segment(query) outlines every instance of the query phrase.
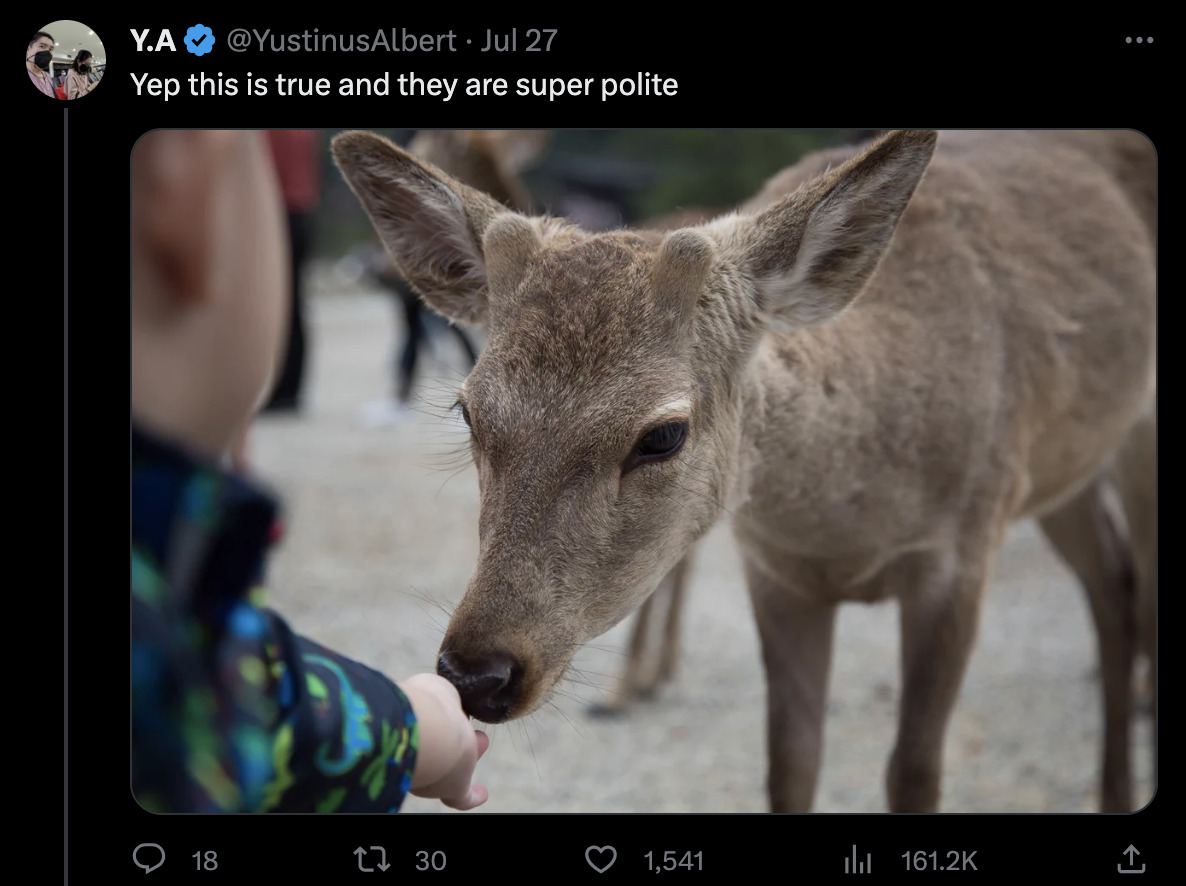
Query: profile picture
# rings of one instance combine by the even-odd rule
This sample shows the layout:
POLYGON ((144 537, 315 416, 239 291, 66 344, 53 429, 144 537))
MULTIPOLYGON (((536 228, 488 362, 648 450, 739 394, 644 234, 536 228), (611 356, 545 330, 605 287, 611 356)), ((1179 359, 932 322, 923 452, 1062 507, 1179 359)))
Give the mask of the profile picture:
POLYGON ((29 39, 26 54, 26 70, 32 86, 53 100, 70 101, 84 98, 98 88, 106 68, 106 54, 102 41, 96 32, 85 24, 74 20, 60 20, 51 22, 33 34, 29 39))

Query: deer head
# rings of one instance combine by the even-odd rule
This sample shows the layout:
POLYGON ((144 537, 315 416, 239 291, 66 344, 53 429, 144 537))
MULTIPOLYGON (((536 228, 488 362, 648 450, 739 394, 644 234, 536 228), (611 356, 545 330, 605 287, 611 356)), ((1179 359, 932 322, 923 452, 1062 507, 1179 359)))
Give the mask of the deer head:
POLYGON ((372 133, 346 132, 333 141, 334 157, 403 274, 432 308, 449 317, 488 326, 488 345, 457 396, 457 406, 469 427, 481 494, 479 562, 440 647, 439 671, 457 684, 467 712, 486 723, 507 720, 533 711, 563 675, 577 647, 611 628, 638 606, 719 515, 737 486, 743 439, 742 396, 756 344, 775 318, 796 328, 824 322, 851 304, 873 273, 934 150, 934 132, 892 132, 851 161, 812 181, 765 211, 666 233, 622 231, 590 235, 557 219, 521 216, 372 133))

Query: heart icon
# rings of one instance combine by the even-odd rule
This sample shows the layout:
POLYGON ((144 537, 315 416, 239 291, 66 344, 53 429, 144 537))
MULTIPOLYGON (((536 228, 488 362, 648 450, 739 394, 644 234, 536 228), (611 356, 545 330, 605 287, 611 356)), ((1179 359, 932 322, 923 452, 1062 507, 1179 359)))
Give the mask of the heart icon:
POLYGON ((611 846, 598 847, 596 846, 591 846, 586 849, 585 854, 586 860, 591 867, 599 873, 602 873, 609 869, 616 861, 616 849, 611 846), (604 857, 605 853, 609 853, 609 860, 601 867, 591 856, 595 852, 599 859, 604 857))

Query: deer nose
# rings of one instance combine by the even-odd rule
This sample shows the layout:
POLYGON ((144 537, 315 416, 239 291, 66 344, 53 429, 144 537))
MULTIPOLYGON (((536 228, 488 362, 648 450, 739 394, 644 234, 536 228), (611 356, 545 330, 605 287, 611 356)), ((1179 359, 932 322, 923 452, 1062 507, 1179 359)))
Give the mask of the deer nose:
POLYGON ((438 674, 451 682, 458 690, 464 711, 471 717, 487 723, 498 723, 507 719, 519 695, 523 670, 519 662, 508 653, 496 652, 475 658, 465 657, 454 651, 446 651, 441 654, 438 661, 438 674))

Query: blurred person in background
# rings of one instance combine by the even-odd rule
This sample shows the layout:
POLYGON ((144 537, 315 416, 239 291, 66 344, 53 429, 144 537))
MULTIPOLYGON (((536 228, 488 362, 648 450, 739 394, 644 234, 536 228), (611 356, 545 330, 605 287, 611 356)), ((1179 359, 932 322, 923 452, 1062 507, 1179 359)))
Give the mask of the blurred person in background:
MULTIPOLYGON (((537 162, 553 139, 551 130, 417 130, 406 146, 408 150, 456 179, 493 197, 505 206, 520 211, 529 211, 532 198, 522 178, 522 172, 537 162)), ((466 374, 477 364, 479 348, 464 328, 429 310, 398 272, 378 238, 362 250, 364 266, 369 274, 396 298, 403 323, 404 341, 395 361, 394 397, 365 403, 362 416, 364 424, 371 426, 414 423, 413 390, 424 348, 433 349, 433 326, 449 331, 456 339, 464 355, 466 374)))
POLYGON ((93 68, 93 56, 91 52, 84 49, 79 52, 67 74, 65 83, 67 99, 73 100, 89 93, 98 82, 90 78, 93 68))
POLYGON ((471 371, 478 358, 478 349, 465 330, 457 324, 448 323, 427 309, 419 297, 397 272, 386 249, 377 240, 359 250, 365 271, 397 301, 403 321, 404 339, 393 362, 394 396, 369 402, 363 405, 362 416, 364 425, 374 427, 415 423, 417 413, 413 395, 420 358, 425 348, 432 350, 431 325, 438 324, 453 334, 467 359, 466 372, 471 371))
POLYGON ((271 397, 264 407, 265 412, 298 412, 302 404, 308 338, 304 309, 303 271, 311 247, 313 214, 320 200, 321 190, 321 139, 318 130, 269 130, 266 134, 286 210, 290 250, 289 323, 284 363, 271 397))

